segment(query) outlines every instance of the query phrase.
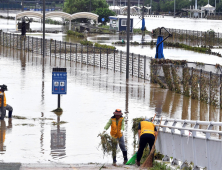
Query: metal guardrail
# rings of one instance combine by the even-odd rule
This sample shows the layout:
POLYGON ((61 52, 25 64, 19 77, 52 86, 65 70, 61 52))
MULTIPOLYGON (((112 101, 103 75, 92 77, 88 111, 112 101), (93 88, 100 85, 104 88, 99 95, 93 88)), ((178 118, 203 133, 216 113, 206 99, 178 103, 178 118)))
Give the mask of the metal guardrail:
MULTIPOLYGON (((193 164, 193 170, 198 170, 201 168, 207 168, 207 170, 217 170, 221 169, 222 163, 222 140, 220 139, 222 135, 222 131, 217 130, 213 130, 214 127, 222 126, 222 122, 197 121, 185 120, 171 119, 163 118, 160 127, 161 127, 156 144, 156 148, 160 153, 164 155, 163 161, 169 161, 172 156, 172 165, 179 165, 179 161, 183 162, 180 168, 183 168, 192 162, 193 164), (199 129, 199 125, 203 125, 207 126, 207 129, 199 129), (189 125, 193 125, 193 127, 186 127, 189 125), (173 123, 169 126, 168 123, 173 123), (178 126, 179 122, 181 125, 178 126)), ((160 122, 160 118, 155 118, 156 124, 157 126, 160 122)))

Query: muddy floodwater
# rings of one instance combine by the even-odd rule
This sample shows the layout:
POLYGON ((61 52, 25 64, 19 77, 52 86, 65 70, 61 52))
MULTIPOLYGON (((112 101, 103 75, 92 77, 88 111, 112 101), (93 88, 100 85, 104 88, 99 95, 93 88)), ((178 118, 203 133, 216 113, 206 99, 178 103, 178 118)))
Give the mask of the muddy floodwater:
MULTIPOLYGON (((1 122, 0 131, 0 162, 10 162, 14 161, 24 163, 91 163, 111 163, 112 159, 110 155, 103 156, 102 149, 98 147, 100 140, 97 136, 103 129, 109 118, 113 115, 113 111, 117 108, 123 109, 125 120, 125 130, 124 134, 129 157, 131 157, 135 149, 133 146, 132 119, 137 117, 152 116, 156 113, 169 118, 194 120, 215 121, 221 121, 221 110, 203 103, 159 87, 136 77, 131 77, 126 83, 125 74, 83 64, 56 59, 47 57, 43 60, 42 56, 6 48, 1 48, 0 59, 1 64, 0 71, 0 84, 7 84, 8 90, 6 93, 7 103, 13 106, 13 115, 25 117, 26 119, 13 118, 10 120, 7 118, 1 122), (66 67, 68 84, 67 87, 67 94, 61 96, 61 106, 63 109, 63 113, 55 114, 52 110, 57 108, 57 95, 52 95, 52 67, 66 67), (63 124, 55 124, 63 121, 63 124)), ((122 162, 122 155, 119 151, 117 158, 118 163, 122 162)), ((202 126, 201 128, 207 128, 202 126)))

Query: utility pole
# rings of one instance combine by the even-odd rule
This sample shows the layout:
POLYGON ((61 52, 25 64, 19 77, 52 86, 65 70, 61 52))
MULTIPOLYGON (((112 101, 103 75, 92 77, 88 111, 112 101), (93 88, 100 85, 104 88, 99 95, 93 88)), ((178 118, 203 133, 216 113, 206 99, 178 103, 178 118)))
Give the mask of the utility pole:
POLYGON ((24 10, 24 5, 23 0, 22 1, 22 13, 24 10))
POLYGON ((152 0, 151 0, 150 7, 151 7, 150 10, 150 15, 152 15, 152 0))
POLYGON ((127 51, 126 66, 126 79, 129 79, 129 47, 130 33, 130 0, 128 0, 128 4, 126 5, 128 5, 127 12, 127 51))
MULTIPOLYGON (((43 0, 43 60, 45 56, 45 0, 43 0)), ((44 60, 43 61, 44 63, 44 60)))
MULTIPOLYGON (((142 43, 143 43, 145 35, 145 30, 144 29, 146 28, 142 29, 142 43)), ((143 0, 143 4, 142 13, 142 22, 144 19, 144 0, 143 0)))
POLYGON ((176 0, 174 0, 174 19, 175 17, 175 8, 176 0))

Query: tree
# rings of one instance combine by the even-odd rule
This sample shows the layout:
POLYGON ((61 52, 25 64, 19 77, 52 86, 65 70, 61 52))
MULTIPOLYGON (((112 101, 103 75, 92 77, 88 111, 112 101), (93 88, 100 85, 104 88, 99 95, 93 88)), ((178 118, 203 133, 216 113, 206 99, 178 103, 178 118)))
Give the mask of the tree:
POLYGON ((100 22, 103 17, 105 19, 104 23, 107 23, 105 22, 109 21, 109 16, 114 16, 115 14, 116 13, 112 11, 107 8, 98 8, 93 12, 96 13, 98 16, 99 14, 98 22, 100 22))
POLYGON ((92 11, 97 9, 98 8, 108 8, 108 4, 107 4, 106 0, 66 0, 64 4, 64 8, 63 11, 68 13, 71 14, 79 12, 91 12, 92 11), (91 11, 90 10, 90 3, 91 5, 91 11))

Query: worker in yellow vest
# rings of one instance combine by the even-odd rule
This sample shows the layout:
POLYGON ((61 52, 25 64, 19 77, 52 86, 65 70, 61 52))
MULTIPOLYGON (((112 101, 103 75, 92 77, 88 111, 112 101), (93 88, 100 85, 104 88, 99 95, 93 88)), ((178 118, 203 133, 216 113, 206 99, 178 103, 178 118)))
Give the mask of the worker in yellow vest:
MULTIPOLYGON (((12 118, 13 107, 6 103, 6 96, 4 91, 7 91, 8 90, 6 85, 2 84, 4 85, 0 85, 0 95, 4 95, 4 99, 3 103, 4 109, 4 113, 5 115, 6 110, 8 110, 8 118, 12 118)), ((2 104, 1 98, 0 96, 0 108, 1 106, 1 102, 2 104)))
POLYGON ((145 118, 145 120, 140 122, 138 126, 139 145, 139 149, 137 155, 137 165, 140 166, 140 161, 143 154, 144 149, 146 146, 148 142, 149 145, 150 152, 151 150, 155 140, 155 136, 157 136, 157 130, 155 126, 152 122, 152 119, 150 118, 145 118))
MULTIPOLYGON (((125 124, 124 123, 124 118, 121 116, 123 115, 121 109, 116 109, 114 113, 113 112, 114 116, 111 117, 108 122, 104 128, 104 131, 103 134, 111 125, 111 129, 110 134, 112 137, 117 139, 119 143, 119 146, 123 154, 124 161, 123 164, 126 164, 127 160, 128 162, 127 155, 127 151, 125 147, 125 144, 123 134, 125 124)), ((116 157, 116 153, 113 153, 113 165, 116 166, 116 161, 117 163, 116 157)))

